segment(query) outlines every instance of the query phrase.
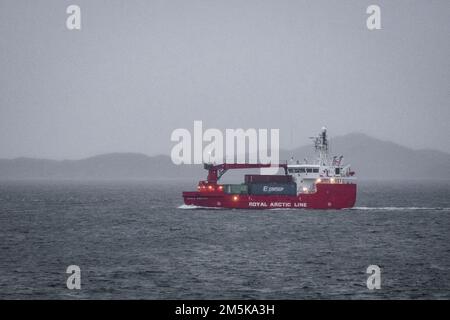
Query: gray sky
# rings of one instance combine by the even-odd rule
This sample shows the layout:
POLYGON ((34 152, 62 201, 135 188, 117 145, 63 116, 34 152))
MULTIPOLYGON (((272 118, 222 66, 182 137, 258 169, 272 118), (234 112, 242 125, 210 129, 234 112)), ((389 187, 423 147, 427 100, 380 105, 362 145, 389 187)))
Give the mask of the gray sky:
POLYGON ((435 148, 450 153, 450 1, 233 1, 193 0, 171 1, 43 1, 0 0, 0 158, 24 156, 52 158, 80 158, 106 152, 140 152, 148 154, 169 153, 174 143, 170 142, 170 133, 177 128, 192 129, 194 120, 203 120, 205 128, 279 128, 283 148, 309 143, 307 137, 317 133, 322 125, 327 125, 332 136, 356 131, 416 148, 435 148), (81 8, 82 31, 69 31, 66 27, 66 6, 77 3, 81 8), (371 4, 381 5, 382 30, 370 31, 366 28, 366 7, 371 4))

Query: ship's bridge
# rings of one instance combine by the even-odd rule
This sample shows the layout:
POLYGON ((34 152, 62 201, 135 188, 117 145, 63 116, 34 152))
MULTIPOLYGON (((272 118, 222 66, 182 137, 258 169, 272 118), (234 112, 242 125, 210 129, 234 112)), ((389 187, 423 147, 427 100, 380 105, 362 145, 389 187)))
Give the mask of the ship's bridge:
POLYGON ((290 164, 288 167, 288 174, 292 175, 294 180, 297 184, 297 189, 299 193, 309 193, 315 191, 315 185, 318 183, 351 183, 354 181, 353 172, 350 171, 350 165, 345 166, 327 165, 322 166, 318 164, 290 164))
POLYGON ((298 175, 309 176, 313 177, 313 176, 317 177, 319 174, 320 169, 320 165, 304 164, 297 164, 295 165, 288 165, 288 173, 294 175, 298 175))

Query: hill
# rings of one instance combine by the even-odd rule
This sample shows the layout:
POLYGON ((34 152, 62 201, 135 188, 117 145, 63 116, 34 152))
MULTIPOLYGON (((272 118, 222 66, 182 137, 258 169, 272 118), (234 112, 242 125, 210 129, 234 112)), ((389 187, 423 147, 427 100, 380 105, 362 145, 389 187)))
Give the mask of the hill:
MULTIPOLYGON (((23 158, 9 159, 0 159, 0 180, 33 179, 60 179, 93 180, 97 179, 115 180, 142 179, 146 180, 159 179, 191 179, 198 180, 206 177, 201 165, 174 165, 171 161, 169 156, 163 155, 151 157, 143 154, 133 153, 114 153, 101 155, 79 160, 64 160, 60 161, 44 159, 23 158)), ((344 163, 347 159, 360 179, 402 180, 409 179, 417 179, 450 180, 450 154, 434 150, 415 150, 391 142, 383 141, 357 132, 331 139, 331 154, 336 155, 344 155, 344 163)), ((306 157, 310 160, 314 159, 312 146, 308 145, 290 151, 282 150, 280 154, 280 159, 290 159, 292 155, 297 159, 302 160, 306 157)))

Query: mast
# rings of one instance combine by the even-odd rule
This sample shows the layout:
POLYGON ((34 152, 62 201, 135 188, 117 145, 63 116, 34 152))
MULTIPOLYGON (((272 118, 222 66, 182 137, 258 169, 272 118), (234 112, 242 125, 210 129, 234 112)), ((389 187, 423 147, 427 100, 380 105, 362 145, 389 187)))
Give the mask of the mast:
POLYGON ((329 144, 327 136, 327 131, 326 127, 322 127, 322 130, 318 136, 311 138, 314 140, 314 144, 315 150, 318 155, 319 164, 322 166, 328 165, 329 161, 328 156, 329 144))

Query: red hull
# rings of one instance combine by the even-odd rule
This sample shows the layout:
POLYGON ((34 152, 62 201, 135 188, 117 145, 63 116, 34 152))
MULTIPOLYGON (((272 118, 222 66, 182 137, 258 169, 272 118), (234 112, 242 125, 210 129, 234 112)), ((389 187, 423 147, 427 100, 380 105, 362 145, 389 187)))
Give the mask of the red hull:
POLYGON ((258 195, 236 194, 226 194, 219 190, 211 191, 183 192, 184 204, 203 207, 226 208, 251 209, 270 209, 279 208, 298 209, 302 208, 315 209, 337 209, 350 208, 354 206, 356 199, 356 184, 352 183, 320 183, 316 185, 316 192, 312 193, 302 193, 296 196, 280 195, 258 195))

